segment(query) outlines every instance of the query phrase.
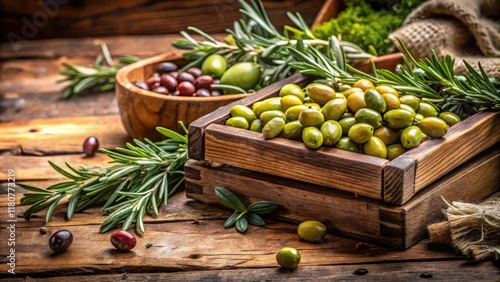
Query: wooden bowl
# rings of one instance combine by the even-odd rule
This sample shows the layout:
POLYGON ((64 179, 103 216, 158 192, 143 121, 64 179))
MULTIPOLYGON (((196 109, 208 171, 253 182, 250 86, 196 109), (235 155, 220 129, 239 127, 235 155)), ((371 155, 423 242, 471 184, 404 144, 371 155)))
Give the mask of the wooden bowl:
MULTIPOLYGON (((373 61, 376 67, 379 68, 386 69, 391 71, 395 71, 396 66, 403 63, 403 54, 399 52, 389 54, 376 57, 372 59, 361 62, 357 62, 350 64, 354 67, 362 71, 367 73, 371 73, 371 65, 370 61, 373 61)), ((332 18, 336 17, 345 7, 344 0, 326 0, 323 5, 314 21, 312 25, 312 30, 319 24, 328 21, 332 18)))
POLYGON ((182 120, 186 127, 193 121, 215 110, 220 107, 247 96, 249 94, 239 94, 223 95, 215 97, 193 97, 171 96, 164 95, 138 88, 132 82, 137 80, 144 81, 148 78, 156 71, 157 65, 161 62, 170 61, 176 63, 180 68, 188 62, 182 58, 182 53, 167 53, 139 61, 124 67, 117 72, 116 79, 116 97, 121 118, 123 125, 130 137, 140 139, 148 138, 152 140, 158 140, 162 139, 162 135, 157 132, 155 128, 159 126, 168 128, 184 134, 182 129, 177 122, 182 120))

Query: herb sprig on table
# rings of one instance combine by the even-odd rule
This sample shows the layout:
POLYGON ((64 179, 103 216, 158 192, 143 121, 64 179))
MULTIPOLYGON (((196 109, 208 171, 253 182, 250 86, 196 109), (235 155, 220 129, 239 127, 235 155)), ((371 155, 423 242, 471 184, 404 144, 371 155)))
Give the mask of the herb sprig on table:
POLYGON ((124 66, 140 60, 141 59, 133 56, 124 56, 117 59, 118 63, 115 63, 112 58, 106 44, 101 44, 102 54, 97 57, 94 65, 92 66, 74 65, 66 63, 61 64, 66 68, 58 72, 65 77, 57 81, 57 83, 70 82, 68 85, 63 88, 62 92, 65 99, 71 98, 75 95, 96 92, 110 91, 114 89, 116 80, 115 78, 117 71, 124 66))
MULTIPOLYGON (((57 204, 63 199, 69 196, 67 207, 67 218, 70 219, 75 212, 80 212, 90 207, 101 206, 101 210, 110 213, 102 223, 100 230, 103 233, 119 226, 126 231, 135 222, 136 231, 141 235, 144 231, 144 224, 143 220, 146 213, 156 217, 159 213, 159 207, 167 206, 168 198, 180 188, 184 181, 184 164, 188 160, 187 151, 187 136, 183 136, 169 129, 159 127, 156 129, 168 139, 158 142, 134 140, 135 145, 127 143, 126 148, 116 148, 115 152, 104 149, 100 150, 112 159, 113 165, 107 168, 101 167, 84 167, 77 169, 66 163, 69 169, 65 170, 51 162, 48 162, 55 170, 68 179, 68 181, 55 184, 45 189, 39 188, 24 184, 18 184, 29 191, 21 200, 21 205, 31 205, 24 213, 24 218, 29 220, 34 213, 47 209, 46 222, 48 222, 57 204)), ((187 135, 187 129, 183 126, 187 135)))

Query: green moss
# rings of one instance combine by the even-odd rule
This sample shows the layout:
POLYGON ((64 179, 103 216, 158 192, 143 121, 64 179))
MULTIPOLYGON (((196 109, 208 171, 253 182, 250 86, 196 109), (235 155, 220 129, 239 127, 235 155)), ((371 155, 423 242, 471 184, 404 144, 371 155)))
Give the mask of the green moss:
POLYGON ((373 0, 346 0, 346 9, 341 12, 337 17, 317 26, 314 32, 315 36, 325 39, 334 34, 343 40, 352 42, 364 49, 376 55, 383 55, 392 52, 394 47, 392 42, 388 39, 388 35, 393 31, 400 27, 409 13, 424 2, 426 0, 401 0, 395 1, 373 0), (391 1, 391 4, 386 3, 391 1))

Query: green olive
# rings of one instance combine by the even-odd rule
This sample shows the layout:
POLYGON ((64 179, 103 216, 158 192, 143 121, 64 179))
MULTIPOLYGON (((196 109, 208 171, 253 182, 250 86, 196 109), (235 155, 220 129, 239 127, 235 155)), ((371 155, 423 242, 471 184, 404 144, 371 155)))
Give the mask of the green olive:
POLYGON ((255 114, 257 118, 260 118, 260 116, 263 112, 272 110, 276 110, 283 111, 283 109, 281 105, 281 97, 272 97, 267 99, 266 99, 261 102, 253 109, 255 114))
POLYGON ((411 113, 412 117, 414 118, 416 114, 416 112, 411 106, 404 104, 400 104, 400 109, 406 110, 411 113))
POLYGON ((301 256, 298 250, 294 248, 290 247, 283 247, 277 252, 276 257, 277 263, 283 268, 291 269, 296 268, 299 264, 301 260, 301 256))
POLYGON ((308 220, 310 221, 305 221, 299 224, 298 229, 298 234, 300 238, 309 242, 321 242, 325 235, 327 230, 326 226, 322 223, 318 221, 312 220, 308 220))
POLYGON ((394 144, 387 146, 387 157, 385 157, 389 160, 392 160, 398 157, 403 154, 408 150, 402 146, 402 144, 397 143, 399 144, 394 144))
POLYGON ((280 89, 279 94, 280 97, 286 97, 284 96, 290 95, 297 96, 303 102, 304 102, 305 94, 304 92, 300 86, 296 84, 286 84, 280 89))
POLYGON ((256 118, 256 117, 254 113, 250 108, 243 105, 235 105, 230 109, 230 113, 232 117, 244 117, 248 122, 250 125, 256 118))
POLYGON ((287 95, 281 98, 281 105, 284 111, 285 111, 291 107, 304 104, 303 103, 302 101, 299 97, 292 95, 287 95))
POLYGON ((269 110, 271 111, 266 111, 261 114, 259 118, 263 127, 272 119, 275 117, 279 117, 283 119, 286 123, 287 120, 286 119, 285 113, 281 112, 283 111, 275 110, 269 110))
POLYGON ((385 113, 383 119, 387 126, 388 126, 393 129, 402 129, 407 127, 411 125, 413 122, 414 115, 409 111, 401 108, 397 109, 391 110, 385 113))
POLYGON ((324 121, 324 117, 322 113, 318 110, 313 108, 308 108, 300 113, 298 119, 301 124, 305 127, 312 126, 319 127, 324 121))
POLYGON ((400 131, 393 130, 393 129, 385 125, 382 125, 374 130, 374 132, 373 136, 375 136, 381 139, 384 143, 387 146, 394 143, 399 141, 400 139, 400 131))
POLYGON ((305 145, 309 148, 314 149, 316 149, 322 146, 323 142, 323 136, 318 128, 314 127, 305 127, 302 132, 302 140, 305 145))
POLYGON ((327 85, 319 83, 310 83, 306 88, 306 92, 308 96, 312 99, 312 101, 320 105, 321 106, 325 105, 327 102, 335 98, 336 96, 335 90, 331 87, 327 85))
POLYGON ((382 123, 382 117, 379 112, 373 109, 369 108, 362 108, 357 111, 354 116, 355 117, 357 122, 360 123, 365 123, 369 124, 373 126, 373 128, 378 128, 382 123))
POLYGON ((366 79, 359 79, 359 80, 355 82, 352 86, 352 87, 356 87, 362 89, 363 91, 364 92, 369 89, 373 89, 374 87, 373 83, 370 81, 366 79))
POLYGON ((392 94, 399 98, 399 94, 397 90, 389 86, 381 85, 374 88, 382 95, 387 94, 392 94))
POLYGON ((343 98, 336 98, 331 100, 324 105, 321 111, 326 121, 327 120, 334 120, 338 121, 345 113, 347 109, 347 101, 346 99, 342 97, 343 98))
POLYGON ((454 113, 450 112, 441 112, 438 117, 445 121, 448 126, 452 126, 460 122, 461 120, 459 116, 454 113))
POLYGON ((291 121, 298 120, 298 117, 302 111, 307 109, 310 108, 304 105, 296 105, 298 106, 293 106, 287 109, 285 113, 285 115, 288 121, 291 121))
POLYGON ((274 117, 265 125, 263 126, 262 131, 263 136, 267 139, 269 139, 273 138, 277 136, 281 133, 284 128, 285 124, 285 121, 280 117, 274 117))
POLYGON ((247 129, 249 128, 249 124, 247 120, 243 117, 232 117, 228 119, 225 124, 228 126, 236 127, 238 128, 247 129))
POLYGON ((223 75, 227 68, 227 64, 226 59, 222 56, 217 54, 213 54, 206 58, 203 62, 201 68, 203 74, 212 76, 215 78, 219 78, 223 75))
POLYGON ((444 120, 441 119, 436 117, 425 117, 420 121, 419 126, 420 130, 426 135, 432 138, 439 138, 444 136, 447 132, 449 127, 444 120))
POLYGON ((348 133, 348 137, 354 142, 360 144, 362 144, 368 141, 373 135, 374 127, 366 123, 356 123, 358 124, 354 124, 349 130, 348 133))
POLYGON ((383 96, 382 97, 386 103, 386 111, 390 111, 391 110, 400 108, 401 103, 398 97, 398 96, 395 95, 390 93, 385 93, 381 95, 383 96))
POLYGON ((221 78, 221 84, 225 84, 232 85, 239 87, 245 90, 249 90, 256 86, 260 79, 263 71, 263 67, 257 63, 249 62, 240 62, 235 64, 229 68, 225 71, 221 78))
POLYGON ((332 146, 335 145, 342 136, 342 128, 339 122, 338 122, 334 120, 329 120, 324 122, 321 126, 320 130, 323 136, 323 144, 328 146, 332 146))
POLYGON ((263 127, 261 122, 260 119, 255 119, 250 125, 250 130, 256 132, 260 132, 258 133, 262 132, 262 127, 263 127))
POLYGON ((362 92, 356 92, 358 91, 354 92, 347 97, 347 104, 348 108, 352 113, 356 113, 359 109, 364 108, 366 107, 366 103, 364 99, 364 93, 362 92))
POLYGON ((364 151, 364 153, 367 155, 373 156, 381 158, 386 158, 387 154, 387 150, 386 146, 383 141, 380 138, 373 136, 363 145, 364 151))
POLYGON ((353 117, 346 117, 339 120, 339 124, 341 125, 342 129, 342 134, 343 136, 347 136, 349 130, 353 125, 357 123, 356 119, 352 116, 353 117))
POLYGON ((304 105, 307 106, 309 108, 314 108, 318 110, 321 110, 321 106, 319 104, 312 102, 304 102, 303 106, 304 105))
POLYGON ((438 115, 438 113, 435 107, 428 103, 422 102, 421 102, 417 110, 416 111, 417 114, 420 114, 424 116, 425 117, 437 117, 438 115))
POLYGON ((350 88, 345 91, 344 92, 344 97, 347 99, 349 96, 350 95, 355 92, 360 92, 364 94, 364 91, 360 88, 354 87, 352 87, 350 88))
POLYGON ((283 131, 282 131, 280 136, 287 139, 291 139, 294 140, 299 138, 302 134, 303 127, 298 120, 294 120, 296 121, 292 121, 285 124, 283 131))
POLYGON ((409 126, 402 131, 400 138, 401 143, 405 149, 411 149, 417 147, 421 142, 423 137, 422 132, 418 126, 409 126))
POLYGON ((405 96, 401 96, 400 99, 401 104, 405 104, 410 106, 411 107, 415 110, 417 110, 420 104, 420 99, 417 97, 413 95, 403 95, 405 96))
POLYGON ((423 115, 418 113, 418 114, 415 115, 413 125, 418 125, 419 123, 424 117, 423 115))
POLYGON ((343 137, 336 143, 335 148, 347 151, 358 153, 359 151, 357 144, 352 141, 349 137, 343 137))
POLYGON ((377 90, 373 89, 368 89, 364 94, 364 99, 367 106, 367 107, 372 109, 376 111, 381 114, 385 112, 387 106, 385 101, 382 96, 377 90))

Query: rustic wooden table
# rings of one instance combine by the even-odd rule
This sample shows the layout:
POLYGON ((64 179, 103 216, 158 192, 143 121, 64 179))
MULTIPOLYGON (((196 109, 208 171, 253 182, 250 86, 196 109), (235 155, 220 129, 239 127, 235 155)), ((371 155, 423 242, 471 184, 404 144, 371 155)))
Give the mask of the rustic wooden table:
MULTIPOLYGON (((174 196, 158 218, 146 218, 146 234, 139 238, 137 247, 131 252, 124 253, 116 252, 109 242, 109 234, 99 234, 99 225, 105 217, 96 208, 76 215, 69 221, 65 220, 65 208, 60 206, 56 210, 51 221, 44 224, 44 213, 40 214, 29 222, 19 217, 9 220, 8 211, 7 178, 15 175, 15 181, 45 187, 62 179, 48 164, 48 159, 62 166, 66 162, 73 164, 105 164, 110 160, 102 154, 84 159, 81 146, 84 139, 91 135, 97 136, 103 148, 123 146, 129 139, 121 124, 113 91, 63 100, 60 92, 62 85, 55 83, 62 62, 77 64, 91 64, 100 50, 98 41, 105 41, 114 56, 129 55, 148 57, 173 50, 169 43, 177 36, 139 36, 68 40, 60 39, 25 42, 16 53, 7 42, 1 45, 0 61, 0 182, 0 223, 0 277, 12 281, 22 281, 30 277, 29 281, 65 281, 73 278, 78 281, 151 280, 213 281, 224 280, 349 280, 412 281, 432 276, 432 280, 449 281, 498 281, 500 274, 499 264, 492 261, 473 263, 455 252, 450 246, 435 246, 425 239, 406 251, 397 250, 367 243, 365 249, 355 249, 358 240, 341 237, 332 233, 327 234, 325 244, 314 244, 300 241, 296 232, 297 225, 268 219, 265 228, 250 227, 246 234, 239 234, 234 229, 223 229, 223 223, 232 211, 206 205, 187 199, 182 192, 174 196), (295 271, 280 269, 275 260, 275 252, 284 245, 298 248, 302 255, 302 262, 295 271), (65 253, 54 255, 47 245, 49 234, 64 228, 71 230, 75 237, 72 247, 65 253), (15 256, 15 276, 9 273, 9 263, 13 252, 15 256), (357 269, 365 269, 369 272, 362 277, 354 274, 357 269), (38 229, 42 226, 48 227, 48 234, 41 234, 38 229), (13 223, 16 229, 8 229, 13 223), (8 246, 13 240, 16 246, 8 246)), ((21 213, 27 208, 19 205, 23 190, 16 185, 15 214, 21 213)))

